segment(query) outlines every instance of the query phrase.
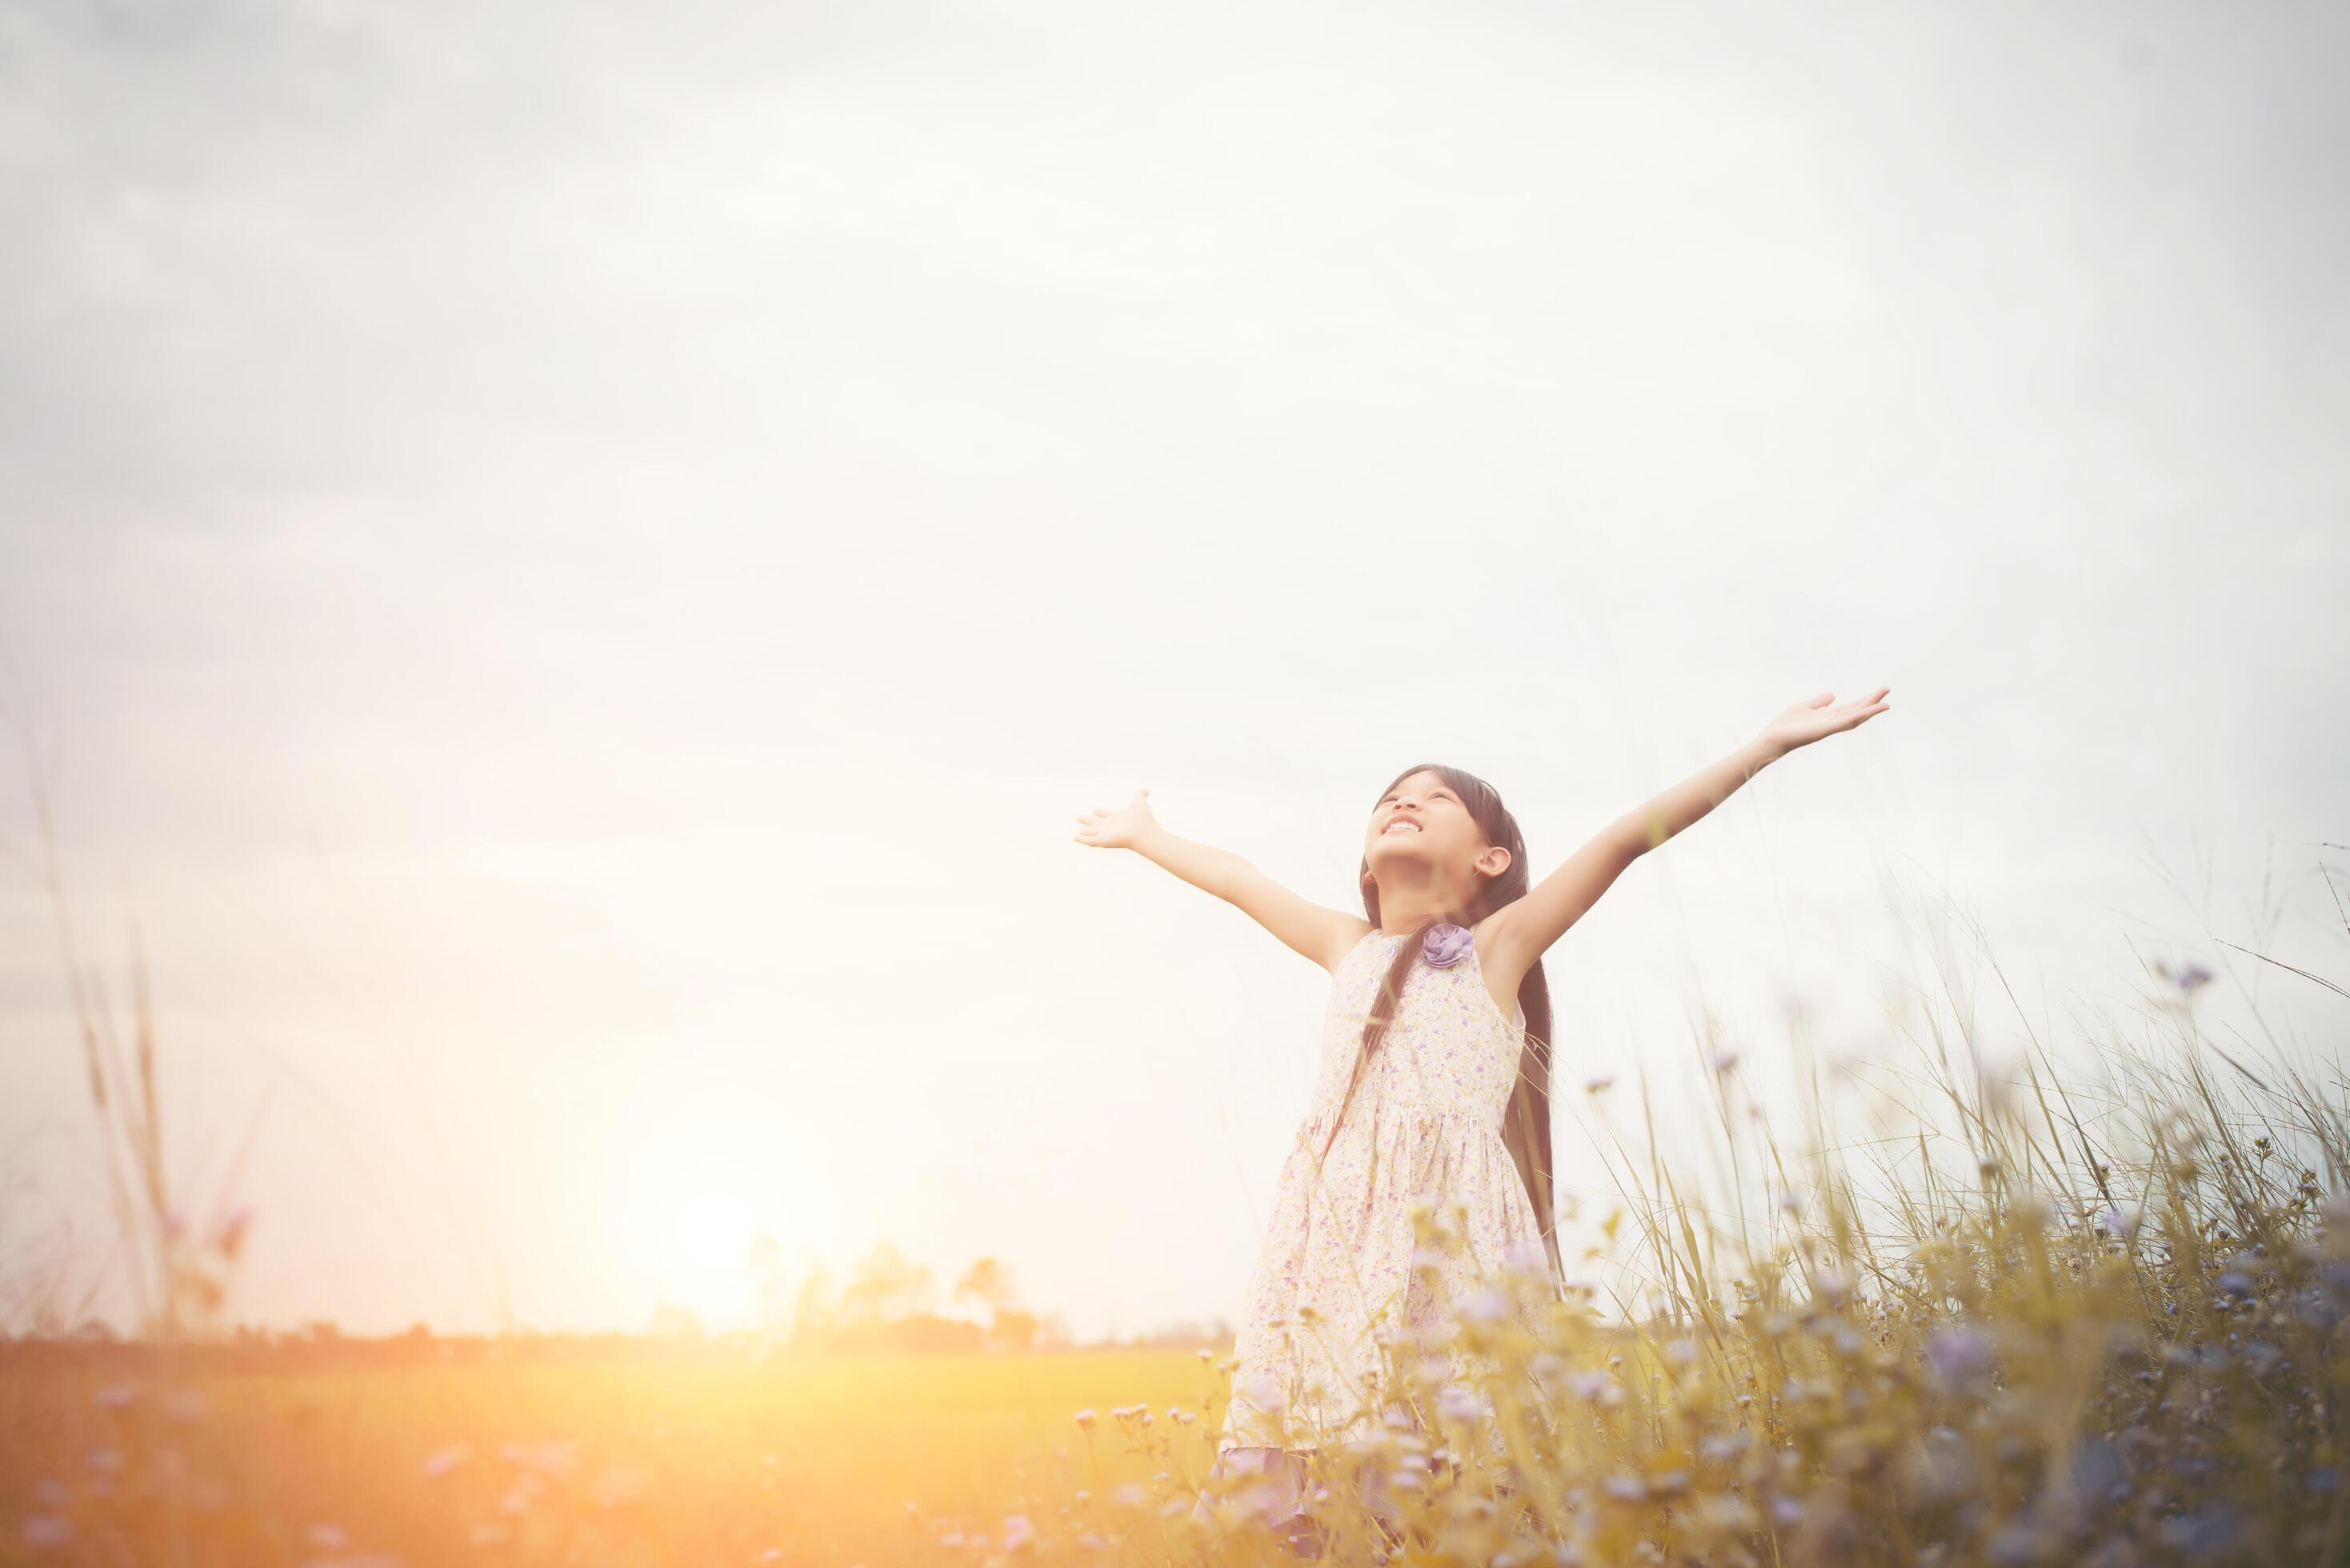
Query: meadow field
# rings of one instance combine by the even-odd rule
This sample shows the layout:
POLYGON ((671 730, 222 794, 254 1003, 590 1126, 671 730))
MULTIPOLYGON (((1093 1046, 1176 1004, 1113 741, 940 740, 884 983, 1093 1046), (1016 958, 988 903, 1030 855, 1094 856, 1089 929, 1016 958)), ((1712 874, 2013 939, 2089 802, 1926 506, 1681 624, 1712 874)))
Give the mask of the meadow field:
MULTIPOLYGON (((2203 1022, 2216 973, 2199 961, 2149 959, 2142 1007, 1994 1064, 1970 1008, 1921 1008, 1888 1019, 1884 1056, 1839 1077, 1795 1038, 1794 1079, 1759 1077, 1752 1054, 1700 1027, 1704 1103, 1659 1106, 1643 1084, 1561 1083, 1607 1139, 1613 1193, 1563 1290, 1503 1269, 1443 1299, 1441 1328, 1385 1343, 1385 1414, 1372 1439, 1315 1456, 1304 1507, 1209 1466, 1233 1368, 1228 1348, 1034 1347, 1035 1321, 986 1352, 863 1353, 843 1340, 681 1335, 297 1338, 241 1328, 232 1309, 248 1214, 191 1220, 163 1156, 156 1025, 142 986, 122 1026, 90 986, 73 992, 140 1321, 128 1341, 68 1323, 0 1340, 0 1562, 111 1568, 438 1568, 444 1564, 1120 1564, 1367 1563, 1520 1568, 1905 1564, 1937 1568, 2337 1563, 2350 1552, 2350 1102, 2337 1019, 2306 1040, 2280 1034, 2251 996, 2223 1030, 2203 1022)), ((1432 1192, 1415 1204, 1416 1266, 1433 1281, 1465 1244, 1457 1207, 1432 1192)), ((2314 971, 2259 961, 2341 1002, 2350 991, 2314 971)), ((1917 997, 1957 995, 1946 974, 1914 983, 1917 997)))
MULTIPOLYGON (((234 1347, 190 1332, 223 1292, 196 1240, 171 1231, 162 1276, 194 1298, 175 1333, 121 1346, 17 1342, 0 1362, 0 1491, 7 1562, 391 1567, 449 1563, 1275 1563, 1298 1561, 1474 1564, 2089 1564, 2339 1563, 2350 1548, 2350 1200, 2341 1075, 2314 1081, 2281 1054, 2252 1063, 2196 1030, 2201 968, 2162 969, 2169 1036, 2108 1043, 2086 1076, 2029 1060, 2003 1077, 1927 1054, 1942 1115, 1901 1139, 1778 1141, 1731 1051, 1713 1057, 1718 1171, 1748 1173, 1747 1197, 1624 1145, 1617 1284, 1574 1281, 1561 1302, 1506 1272, 1448 1301, 1441 1336, 1389 1345, 1389 1386, 1407 1407, 1361 1448, 1324 1457, 1302 1520, 1238 1483, 1202 1484, 1232 1365, 1217 1352, 726 1355, 708 1347, 625 1359, 434 1364, 428 1338, 407 1362, 368 1368, 225 1370, 234 1347), (1383 1517, 1358 1502, 1370 1474, 1393 1501, 1383 1517)), ((1425 1268, 1461 1241, 1444 1203, 1416 1210, 1425 1268)))
MULTIPOLYGON (((1104 1444, 1090 1453, 1073 1412, 1143 1401, 1172 1428, 1177 1407, 1199 1411, 1211 1377, 1201 1355, 1182 1351, 677 1358, 384 1366, 324 1370, 207 1372, 152 1357, 70 1350, 52 1356, 0 1355, 0 1486, 16 1511, 0 1556, 39 1561, 374 1563, 520 1562, 872 1563, 934 1558, 943 1535, 1001 1536, 1006 1515, 1035 1514, 1082 1489, 1149 1483, 1163 1463, 1104 1444)), ((1204 1467, 1205 1438, 1194 1424, 1176 1446, 1204 1467)))

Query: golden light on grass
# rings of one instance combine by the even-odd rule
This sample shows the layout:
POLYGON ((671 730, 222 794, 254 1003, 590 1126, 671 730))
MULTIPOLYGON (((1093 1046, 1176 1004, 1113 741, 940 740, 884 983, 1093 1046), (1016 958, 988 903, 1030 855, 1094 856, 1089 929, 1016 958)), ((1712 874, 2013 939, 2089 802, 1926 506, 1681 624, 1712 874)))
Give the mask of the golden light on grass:
MULTIPOLYGON (((239 1207, 183 1220, 151 1089, 162 1034, 138 986, 127 1031, 91 985, 76 990, 91 1093, 116 1165, 125 1242, 150 1290, 139 1343, 0 1342, 0 1562, 402 1568, 456 1563, 1125 1564, 1336 1563, 1531 1565, 1934 1563, 1939 1568, 2335 1563, 2350 1550, 2350 1154, 2336 1032, 2309 1052, 2210 1027, 2210 967, 2149 962, 2146 1009, 2127 1025, 1990 1063, 1970 1018, 1939 1013, 1861 1070, 1796 1075, 1797 1142, 1762 1102, 1763 1051, 1698 1029, 1700 1103, 1658 1105, 1644 1075, 1589 1079, 1584 1105, 1617 1190, 1562 1302, 1502 1270, 1447 1301, 1440 1330, 1386 1345, 1388 1415, 1366 1444, 1317 1457, 1300 1508, 1277 1519, 1263 1488, 1211 1480, 1233 1362, 1213 1349, 1023 1351, 1035 1334, 864 1354, 892 1302, 925 1300, 926 1267, 884 1246, 825 1293, 837 1339, 802 1349, 722 1334, 547 1345, 515 1340, 247 1343, 229 1330, 249 1219, 239 1207)), ((754 1238, 773 1236, 750 1171, 706 1151, 660 1167, 630 1219, 650 1283, 676 1306, 723 1324, 744 1293, 754 1238)), ((954 1293, 1014 1319, 1011 1272, 992 1257, 964 1272, 954 1293)), ((1442 1201, 1417 1210, 1423 1272, 1462 1241, 1442 1201)))

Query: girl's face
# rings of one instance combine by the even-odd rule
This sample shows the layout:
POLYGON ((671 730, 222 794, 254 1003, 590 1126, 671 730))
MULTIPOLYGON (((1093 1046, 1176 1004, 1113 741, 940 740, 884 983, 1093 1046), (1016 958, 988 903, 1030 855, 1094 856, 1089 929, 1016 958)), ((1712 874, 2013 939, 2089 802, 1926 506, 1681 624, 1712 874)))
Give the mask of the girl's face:
POLYGON ((1433 772, 1420 771, 1406 776, 1377 803, 1368 826, 1365 857, 1374 877, 1383 879, 1390 867, 1413 880, 1452 881, 1464 896, 1475 884, 1479 856, 1491 853, 1480 827, 1456 792, 1433 772))

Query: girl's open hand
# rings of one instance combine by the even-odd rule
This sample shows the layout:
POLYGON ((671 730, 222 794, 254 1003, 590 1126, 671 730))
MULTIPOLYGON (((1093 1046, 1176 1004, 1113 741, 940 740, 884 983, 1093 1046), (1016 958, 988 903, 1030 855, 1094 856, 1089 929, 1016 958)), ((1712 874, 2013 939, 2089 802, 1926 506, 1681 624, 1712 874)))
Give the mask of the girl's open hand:
POLYGON ((1140 835, 1156 825, 1147 800, 1149 790, 1140 788, 1126 805, 1116 809, 1101 808, 1076 815, 1080 826, 1074 837, 1080 843, 1102 848, 1133 847, 1140 835))
POLYGON ((1763 744, 1781 755, 1834 733, 1851 730, 1877 713, 1888 710, 1889 704, 1882 701, 1890 688, 1880 688, 1866 698, 1835 705, 1832 693, 1823 692, 1782 712, 1764 728, 1760 737, 1763 744))

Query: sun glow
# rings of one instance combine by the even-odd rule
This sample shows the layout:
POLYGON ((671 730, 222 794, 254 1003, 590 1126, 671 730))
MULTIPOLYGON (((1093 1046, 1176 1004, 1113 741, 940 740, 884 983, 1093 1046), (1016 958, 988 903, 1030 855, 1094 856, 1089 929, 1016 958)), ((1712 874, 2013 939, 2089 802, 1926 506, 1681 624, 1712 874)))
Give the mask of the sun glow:
POLYGON ((712 1329, 738 1326, 745 1321, 753 1293, 746 1266, 757 1221, 749 1201, 750 1188, 728 1174, 705 1168, 682 1173, 665 1201, 647 1216, 653 1230, 651 1255, 660 1259, 658 1282, 662 1299, 691 1311, 712 1329))

